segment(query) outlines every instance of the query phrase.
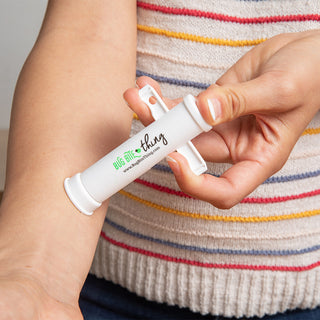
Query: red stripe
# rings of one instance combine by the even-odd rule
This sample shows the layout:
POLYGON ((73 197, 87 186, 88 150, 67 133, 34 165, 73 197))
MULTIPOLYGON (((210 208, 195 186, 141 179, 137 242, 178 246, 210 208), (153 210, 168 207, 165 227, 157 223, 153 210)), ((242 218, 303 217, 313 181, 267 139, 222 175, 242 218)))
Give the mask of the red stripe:
POLYGON ((243 203, 272 203, 285 202, 285 201, 301 199, 314 196, 320 195, 320 189, 316 189, 316 190, 295 195, 285 196, 281 196, 266 198, 245 198, 240 202, 243 203))
POLYGON ((256 265, 232 264, 203 263, 203 262, 173 257, 134 247, 115 240, 109 237, 101 230, 101 237, 110 243, 116 246, 120 247, 129 251, 134 252, 159 259, 167 261, 177 263, 181 263, 201 267, 207 268, 224 269, 230 269, 253 270, 260 271, 264 270, 275 271, 300 272, 310 270, 320 266, 320 261, 304 266, 278 266, 256 265))
MULTIPOLYGON (((245 198, 240 202, 243 203, 272 203, 285 202, 285 201, 301 199, 314 196, 320 195, 320 189, 317 189, 312 191, 303 193, 296 195, 284 196, 280 196, 264 198, 259 197, 255 198, 249 197, 251 198, 245 198)), ((158 191, 163 192, 177 196, 191 199, 195 199, 194 198, 186 194, 181 191, 178 191, 153 183, 140 179, 136 179, 135 182, 143 185, 147 187, 152 188, 158 191)))
POLYGON ((181 197, 192 199, 195 199, 181 191, 179 191, 163 186, 153 183, 152 183, 139 178, 134 181, 145 186, 156 190, 162 192, 174 195, 181 197))
POLYGON ((177 8, 157 5, 138 1, 137 3, 138 7, 149 10, 156 11, 167 14, 182 15, 198 17, 202 17, 221 21, 226 22, 238 23, 243 24, 260 24, 265 23, 288 22, 314 21, 320 21, 320 14, 291 15, 260 17, 247 18, 243 18, 231 16, 198 10, 183 8, 177 8))

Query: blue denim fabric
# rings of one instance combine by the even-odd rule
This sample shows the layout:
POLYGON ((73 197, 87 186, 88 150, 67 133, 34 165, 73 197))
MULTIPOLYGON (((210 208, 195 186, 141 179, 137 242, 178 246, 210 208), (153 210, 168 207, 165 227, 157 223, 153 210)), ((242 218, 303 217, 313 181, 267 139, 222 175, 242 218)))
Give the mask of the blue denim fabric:
MULTIPOLYGON (((99 279, 92 275, 89 275, 81 293, 79 304, 85 320, 115 320, 144 319, 142 320, 152 319, 167 320, 172 319, 191 320, 195 319, 202 320, 230 320, 236 318, 227 318, 219 316, 202 315, 198 313, 192 313, 189 309, 166 305, 148 301, 145 299, 136 295, 121 287, 103 279, 99 279)), ((320 320, 320 308, 310 310, 297 310, 271 316, 266 316, 262 318, 250 318, 250 320, 320 320)))

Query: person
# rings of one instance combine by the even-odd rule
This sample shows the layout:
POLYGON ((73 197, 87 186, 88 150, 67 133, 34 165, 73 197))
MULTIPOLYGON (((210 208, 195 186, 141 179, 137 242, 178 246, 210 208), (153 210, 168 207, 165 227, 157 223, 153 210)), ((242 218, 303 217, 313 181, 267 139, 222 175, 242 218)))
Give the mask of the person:
MULTIPOLYGON (((319 158, 320 96, 318 88, 320 34, 319 27, 319 3, 311 0, 307 4, 292 0, 280 4, 274 1, 170 1, 103 1, 50 0, 38 39, 20 75, 14 97, 10 130, 6 184, 0 211, 0 319, 83 319, 77 301, 90 268, 91 273, 81 295, 80 304, 85 319, 101 319, 103 310, 97 307, 108 298, 113 309, 107 317, 117 319, 165 317, 175 319, 208 318, 265 316, 269 319, 319 319, 319 227, 320 199, 319 158), (145 126, 153 120, 150 113, 140 100, 134 87, 135 74, 139 75, 136 86, 153 85, 165 98, 166 103, 171 109, 187 91, 197 96, 197 105, 205 120, 213 126, 213 130, 194 139, 196 147, 208 162, 208 174, 193 176, 183 156, 173 152, 168 159, 173 175, 164 161, 113 197, 90 217, 80 214, 67 198, 63 189, 63 179, 83 170, 127 138, 130 130, 132 114, 122 99, 122 94, 145 126), (131 305, 123 304, 135 298, 129 294, 122 301, 122 291, 111 281, 145 298, 160 303, 154 315, 152 302, 137 300, 131 305), (136 12, 138 17, 138 35, 136 47, 136 12), (175 310, 164 305, 176 305, 175 310)), ((132 135, 142 127, 139 121, 133 120, 132 135)))

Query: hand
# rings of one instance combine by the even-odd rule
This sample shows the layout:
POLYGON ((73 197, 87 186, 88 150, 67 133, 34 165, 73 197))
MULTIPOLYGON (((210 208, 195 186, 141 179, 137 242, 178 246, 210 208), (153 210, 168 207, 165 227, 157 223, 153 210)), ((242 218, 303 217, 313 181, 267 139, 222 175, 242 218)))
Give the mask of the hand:
MULTIPOLYGON (((295 144, 310 121, 319 109, 320 103, 320 55, 320 30, 279 35, 254 48, 245 55, 222 76, 216 83, 198 95, 197 100, 198 107, 205 120, 214 126, 212 130, 197 137, 193 142, 205 159, 212 162, 228 162, 234 164, 218 178, 207 174, 197 176, 189 169, 186 159, 176 152, 169 155, 173 160, 169 164, 181 189, 192 196, 210 203, 218 208, 230 208, 239 202, 270 176, 282 168, 295 144), (215 109, 216 118, 214 120, 207 105, 209 99, 215 109)), ((128 89, 123 96, 145 125, 152 121, 152 117, 148 109, 137 95, 137 89, 128 89)), ((158 83, 143 76, 137 80, 137 86, 142 87, 149 82, 161 94, 158 83)), ((165 100, 170 109, 180 100, 165 100)))

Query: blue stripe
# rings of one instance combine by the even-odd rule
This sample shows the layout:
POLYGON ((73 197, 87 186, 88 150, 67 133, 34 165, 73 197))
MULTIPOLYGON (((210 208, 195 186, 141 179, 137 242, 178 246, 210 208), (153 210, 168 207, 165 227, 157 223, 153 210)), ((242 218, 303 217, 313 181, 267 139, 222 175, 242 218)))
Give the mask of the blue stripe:
MULTIPOLYGON (((303 173, 285 176, 273 176, 264 181, 263 184, 280 183, 287 182, 304 179, 320 176, 320 170, 315 170, 317 171, 312 171, 303 173)), ((172 173, 172 170, 167 166, 159 164, 157 164, 151 169, 153 169, 165 172, 172 173)), ((206 173, 214 176, 219 178, 219 175, 212 173, 206 173)))
POLYGON ((206 253, 211 254, 218 254, 241 255, 254 255, 271 256, 269 255, 278 256, 283 256, 296 255, 308 253, 316 251, 320 249, 320 245, 317 245, 297 250, 243 250, 226 249, 220 248, 215 248, 211 249, 209 248, 185 245, 165 240, 144 235, 137 232, 134 232, 114 222, 107 218, 105 218, 105 222, 117 230, 134 237, 145 240, 175 248, 180 249, 186 250, 206 253))
POLYGON ((177 78, 170 78, 162 76, 155 75, 145 72, 138 70, 136 70, 136 76, 138 77, 143 76, 147 76, 161 83, 166 83, 179 86, 189 87, 193 87, 198 89, 202 89, 204 90, 206 89, 211 85, 202 83, 192 81, 176 79, 177 78))
POLYGON ((278 176, 273 176, 269 178, 264 182, 265 184, 272 183, 276 183, 287 182, 304 179, 320 176, 320 170, 315 170, 317 171, 312 171, 298 174, 286 176, 282 176, 276 177, 278 176))

